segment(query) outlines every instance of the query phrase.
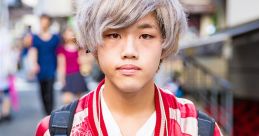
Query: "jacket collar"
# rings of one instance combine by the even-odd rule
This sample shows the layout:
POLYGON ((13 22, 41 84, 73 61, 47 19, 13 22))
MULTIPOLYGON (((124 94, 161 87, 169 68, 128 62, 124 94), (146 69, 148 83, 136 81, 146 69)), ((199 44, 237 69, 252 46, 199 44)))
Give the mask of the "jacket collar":
MULTIPOLYGON (((105 82, 103 79, 99 84, 96 90, 90 95, 88 103, 88 111, 89 115, 88 117, 89 125, 91 128, 93 134, 97 136, 108 136, 107 130, 106 128, 102 114, 100 98, 100 91, 105 82)), ((168 103, 163 98, 162 94, 161 89, 155 86, 155 103, 156 115, 155 136, 162 136, 169 135, 168 132, 170 118, 169 120, 169 112, 168 103)))

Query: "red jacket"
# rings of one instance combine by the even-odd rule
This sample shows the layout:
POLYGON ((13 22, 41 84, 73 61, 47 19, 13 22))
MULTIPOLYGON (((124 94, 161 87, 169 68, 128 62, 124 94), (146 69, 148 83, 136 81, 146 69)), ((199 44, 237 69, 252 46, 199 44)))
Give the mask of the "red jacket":
MULTIPOLYGON (((197 136, 198 134, 197 113, 196 109, 194 105, 191 101, 185 99, 177 98, 173 95, 159 88, 157 88, 155 92, 155 99, 156 119, 155 132, 155 136, 163 135, 176 136, 193 136, 191 135, 197 136)), ((101 86, 105 83, 102 81, 99 85, 96 90, 84 96, 79 100, 74 117, 73 125, 70 136, 97 136, 101 134, 104 136, 108 135, 102 115, 101 107, 99 108, 100 104, 98 100, 101 86), (100 120, 98 119, 100 114, 100 120), (98 112, 100 108, 100 113, 98 112)), ((50 116, 46 116, 39 124, 36 132, 36 136, 50 136, 48 128, 50 116)), ((220 136, 221 134, 220 129, 216 123, 214 132, 214 136, 220 136)))

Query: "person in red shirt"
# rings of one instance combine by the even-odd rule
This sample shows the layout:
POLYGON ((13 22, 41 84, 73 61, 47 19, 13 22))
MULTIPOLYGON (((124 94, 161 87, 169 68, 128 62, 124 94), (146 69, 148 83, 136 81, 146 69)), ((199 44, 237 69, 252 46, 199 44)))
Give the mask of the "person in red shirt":
MULTIPOLYGON (((79 34, 78 40, 80 44, 91 52, 97 60, 105 76, 104 80, 99 84, 97 88, 79 99, 73 118, 73 123, 70 135, 75 136, 83 135, 88 136, 131 136, 135 135, 140 136, 185 136, 198 136, 198 129, 197 112, 193 103, 189 100, 177 98, 171 93, 156 86, 154 82, 154 77, 163 59, 177 52, 178 42, 180 34, 187 28, 186 17, 182 7, 178 0, 123 0, 119 1, 115 0, 91 0, 89 1, 83 1, 78 9, 77 18, 79 34)), ((50 116, 43 119, 39 124, 36 132, 36 136, 50 136, 49 125, 50 116)), ((217 136, 221 135, 219 128, 216 123, 213 134, 217 136)))

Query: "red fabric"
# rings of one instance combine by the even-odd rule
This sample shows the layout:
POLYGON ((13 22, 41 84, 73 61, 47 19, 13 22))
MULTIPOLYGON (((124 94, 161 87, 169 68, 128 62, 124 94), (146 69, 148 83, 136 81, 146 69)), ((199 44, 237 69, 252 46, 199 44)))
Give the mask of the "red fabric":
POLYGON ((197 115, 197 111, 194 105, 195 104, 188 104, 190 103, 185 104, 179 103, 175 96, 173 98, 172 95, 170 95, 166 93, 161 90, 162 94, 162 96, 166 99, 163 99, 164 103, 167 104, 167 103, 170 104, 165 106, 169 106, 171 108, 175 109, 179 109, 181 112, 181 116, 182 118, 191 117, 195 117, 196 119, 197 115))
POLYGON ((171 122, 170 126, 172 126, 169 128, 173 129, 170 131, 173 132, 168 135, 170 136, 189 136, 191 135, 187 134, 181 132, 181 127, 180 126, 176 121, 176 120, 171 119, 170 122, 171 122))
MULTIPOLYGON (((159 135, 160 128, 161 124, 161 110, 159 104, 158 96, 158 92, 161 92, 161 94, 166 113, 168 133, 170 136, 174 135, 181 136, 189 136, 189 134, 183 133, 180 124, 174 119, 170 119, 169 110, 169 108, 176 109, 178 109, 181 113, 181 118, 185 118, 192 117, 197 118, 197 115, 195 107, 191 104, 181 104, 176 97, 170 94, 166 93, 161 90, 156 90, 155 93, 155 106, 157 115, 156 117, 155 136, 159 135)), ((83 97, 79 100, 79 103, 76 109, 76 113, 80 112, 87 108, 88 108, 88 116, 85 117, 81 123, 74 126, 73 127, 71 132, 71 136, 77 136, 82 135, 93 136, 98 135, 97 126, 96 126, 94 121, 93 104, 93 100, 95 93, 95 91, 93 91, 87 95, 83 97)), ((42 120, 38 126, 36 134, 36 136, 43 136, 44 134, 48 129, 48 127, 49 117, 47 117, 42 120)), ((108 136, 106 129, 103 118, 101 113, 101 128, 104 135, 104 136, 108 136)), ((215 129, 214 136, 220 136, 220 130, 216 124, 215 129)), ((104 83, 104 81, 102 81, 99 85, 97 89, 97 95, 101 87, 104 83)), ((98 101, 96 100, 96 106, 98 106, 98 101)), ((98 112, 97 115, 99 115, 98 112)), ((97 99, 98 97, 95 98, 97 99)))
POLYGON ((47 130, 48 129, 50 116, 46 116, 48 117, 43 118, 39 124, 38 123, 37 130, 35 136, 43 136, 44 134, 47 130))
POLYGON ((221 136, 221 133, 219 128, 217 124, 216 123, 214 130, 214 136, 221 136))

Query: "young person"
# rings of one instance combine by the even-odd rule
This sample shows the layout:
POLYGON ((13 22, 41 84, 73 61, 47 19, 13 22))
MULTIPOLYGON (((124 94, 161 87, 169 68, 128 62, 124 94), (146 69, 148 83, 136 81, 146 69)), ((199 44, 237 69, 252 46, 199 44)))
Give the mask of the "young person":
MULTIPOLYGON (((135 135, 140 136, 165 136, 198 135, 197 112, 193 103, 188 100, 176 98, 175 96, 163 90, 154 84, 154 76, 159 68, 161 61, 169 55, 176 53, 178 44, 179 34, 186 29, 186 16, 178 0, 123 0, 119 1, 115 0, 88 0, 81 4, 77 15, 77 19, 80 32, 78 42, 94 54, 101 68, 105 75, 104 79, 95 90, 79 99, 73 118, 74 119, 70 135, 75 136, 79 135, 94 136, 102 135, 107 136, 131 136, 135 135)), ((49 126, 49 116, 42 120, 38 126, 36 136, 46 136, 50 135, 49 126)), ((218 126, 215 124, 214 136, 221 135, 218 126)))
POLYGON ((36 34, 29 35, 31 39, 27 44, 28 44, 33 47, 30 49, 30 53, 32 58, 33 67, 31 71, 31 73, 37 75, 38 81, 39 79, 41 97, 42 99, 44 110, 47 115, 49 115, 53 109, 54 103, 54 97, 53 86, 55 79, 56 70, 57 64, 57 59, 56 50, 60 42, 60 37, 56 34, 52 34, 49 29, 52 20, 50 16, 43 14, 40 18, 40 33, 36 34))
POLYGON ((2 25, 1 27, 2 23, 0 19, 0 38, 1 36, 0 45, 0 123, 3 121, 7 121, 11 120, 11 95, 11 86, 10 77, 12 77, 16 70, 15 64, 16 62, 16 54, 11 44, 13 44, 11 42, 12 38, 9 31, 6 26, 2 25))
POLYGON ((78 99, 79 98, 87 91, 88 91, 84 78, 81 74, 80 71, 80 62, 79 64, 80 51, 76 43, 75 42, 75 34, 72 28, 71 27, 67 27, 63 33, 64 45, 59 48, 58 51, 58 67, 57 69, 59 77, 58 80, 60 80, 64 86, 62 90, 63 92, 63 103, 66 104, 71 103, 74 99, 78 99))

